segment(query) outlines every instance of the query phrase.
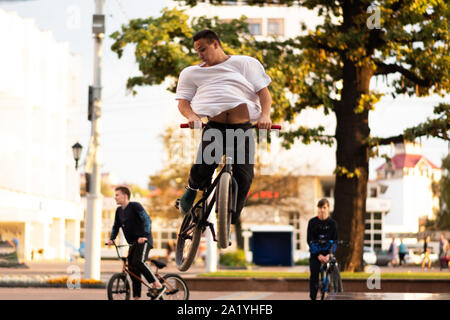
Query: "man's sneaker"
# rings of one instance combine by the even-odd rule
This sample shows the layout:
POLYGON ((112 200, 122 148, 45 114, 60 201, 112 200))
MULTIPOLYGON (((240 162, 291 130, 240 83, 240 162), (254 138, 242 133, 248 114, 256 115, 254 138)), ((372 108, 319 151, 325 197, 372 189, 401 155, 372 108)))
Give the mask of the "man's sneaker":
POLYGON ((181 214, 186 215, 192 207, 194 201, 197 194, 197 190, 186 187, 186 190, 180 200, 179 207, 181 214))
POLYGON ((154 300, 156 300, 160 299, 161 296, 165 293, 166 289, 167 288, 163 285, 161 288, 157 289, 155 289, 155 296, 154 300))

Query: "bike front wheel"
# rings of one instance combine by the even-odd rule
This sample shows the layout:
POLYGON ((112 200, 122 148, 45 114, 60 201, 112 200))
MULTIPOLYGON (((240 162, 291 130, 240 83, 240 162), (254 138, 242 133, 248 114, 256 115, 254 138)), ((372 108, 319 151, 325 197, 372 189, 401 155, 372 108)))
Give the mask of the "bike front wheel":
POLYGON ((118 273, 113 275, 110 279, 108 283, 107 288, 108 299, 111 300, 129 300, 130 298, 130 286, 127 275, 124 273, 118 273))
POLYGON ((218 187, 218 197, 216 205, 217 205, 218 217, 217 221, 218 227, 218 237, 219 247, 224 249, 229 246, 229 239, 231 223, 231 210, 230 206, 232 197, 232 178, 229 172, 225 172, 221 175, 217 189, 218 187))
POLYGON ((329 284, 330 292, 335 293, 343 292, 342 280, 340 274, 339 269, 337 265, 335 265, 331 271, 329 275, 329 284))
POLYGON ((189 289, 184 279, 180 275, 176 274, 165 274, 163 277, 163 283, 166 287, 166 290, 162 297, 165 300, 189 300, 189 289))
POLYGON ((185 271, 189 269, 193 262, 196 256, 197 250, 199 246, 202 233, 202 229, 193 220, 191 214, 187 214, 184 218, 179 231, 177 240, 176 251, 176 262, 177 266, 180 271, 185 271))

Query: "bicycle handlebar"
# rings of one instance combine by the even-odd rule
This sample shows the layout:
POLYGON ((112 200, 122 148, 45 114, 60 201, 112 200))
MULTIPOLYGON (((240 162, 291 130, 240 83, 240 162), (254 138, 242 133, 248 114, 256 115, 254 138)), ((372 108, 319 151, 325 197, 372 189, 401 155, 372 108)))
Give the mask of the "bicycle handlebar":
MULTIPOLYGON (((281 130, 281 125, 272 125, 270 129, 273 130, 281 130)), ((182 123, 181 125, 180 123, 180 128, 190 128, 189 124, 187 123, 182 123)), ((252 128, 256 128, 259 129, 257 124, 255 125, 253 125, 252 128)), ((202 122, 202 128, 205 127, 206 124, 202 122)))
MULTIPOLYGON (((124 247, 131 247, 132 245, 133 244, 121 245, 117 245, 113 239, 112 242, 115 247, 117 254, 120 260, 121 258, 122 260, 122 256, 120 255, 119 248, 124 247)), ((105 244, 106 245, 110 245, 107 241, 105 244)))
POLYGON ((348 246, 349 244, 349 242, 348 241, 340 240, 335 240, 337 241, 331 240, 313 240, 310 242, 320 244, 322 245, 330 243, 330 244, 334 244, 348 246))

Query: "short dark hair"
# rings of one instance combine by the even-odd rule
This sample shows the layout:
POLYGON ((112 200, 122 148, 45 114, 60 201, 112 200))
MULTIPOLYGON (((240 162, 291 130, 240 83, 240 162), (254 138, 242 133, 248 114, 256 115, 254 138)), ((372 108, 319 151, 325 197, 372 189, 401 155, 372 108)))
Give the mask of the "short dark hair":
POLYGON ((119 191, 128 196, 128 199, 130 199, 131 193, 129 188, 125 186, 120 186, 115 188, 115 191, 119 191))
POLYGON ((328 205, 329 208, 330 206, 329 202, 326 198, 322 198, 322 199, 318 201, 317 207, 321 208, 322 207, 326 205, 328 205))
POLYGON ((214 40, 218 41, 219 45, 222 46, 221 43, 220 39, 217 34, 213 31, 208 29, 206 29, 196 33, 193 37, 193 42, 197 41, 201 39, 206 39, 210 45, 214 40))

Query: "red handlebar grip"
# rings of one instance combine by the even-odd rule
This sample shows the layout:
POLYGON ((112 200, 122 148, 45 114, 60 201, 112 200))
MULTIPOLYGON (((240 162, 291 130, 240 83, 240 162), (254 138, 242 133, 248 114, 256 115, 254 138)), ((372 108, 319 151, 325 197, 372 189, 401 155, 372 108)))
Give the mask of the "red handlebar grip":
MULTIPOLYGON (((190 128, 189 124, 187 123, 182 123, 181 125, 180 123, 180 128, 190 128)), ((206 126, 204 125, 206 124, 202 123, 202 127, 206 126)))

